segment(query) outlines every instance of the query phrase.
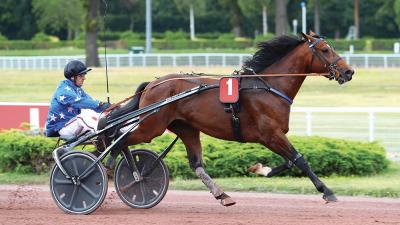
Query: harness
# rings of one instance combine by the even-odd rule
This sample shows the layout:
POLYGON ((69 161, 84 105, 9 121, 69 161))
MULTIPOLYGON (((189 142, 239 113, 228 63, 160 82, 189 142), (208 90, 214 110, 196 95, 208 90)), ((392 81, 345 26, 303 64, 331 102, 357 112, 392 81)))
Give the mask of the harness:
POLYGON ((307 40, 308 45, 312 52, 312 57, 310 65, 312 65, 314 60, 314 56, 315 56, 323 63, 325 68, 328 70, 329 74, 329 76, 328 76, 330 80, 339 80, 344 78, 339 77, 338 79, 336 75, 337 69, 337 62, 342 59, 340 56, 336 55, 334 59, 331 63, 329 63, 325 56, 323 56, 320 52, 316 51, 314 47, 321 41, 323 41, 325 40, 321 37, 315 37, 317 38, 314 42, 310 42, 307 40))
MULTIPOLYGON (((254 76, 249 77, 241 75, 242 71, 234 71, 232 75, 234 77, 238 80, 239 89, 239 93, 244 90, 263 90, 274 94, 282 98, 290 105, 293 103, 293 100, 284 93, 276 89, 271 86, 264 80, 259 76, 250 68, 245 69, 252 72, 254 76), (249 82, 249 86, 243 85, 242 78, 246 77, 253 80, 253 82, 249 82)), ((232 126, 233 134, 236 140, 240 142, 244 142, 240 126, 240 120, 239 116, 240 110, 240 93, 237 101, 232 103, 224 103, 225 106, 223 110, 227 113, 231 113, 231 122, 232 126)))

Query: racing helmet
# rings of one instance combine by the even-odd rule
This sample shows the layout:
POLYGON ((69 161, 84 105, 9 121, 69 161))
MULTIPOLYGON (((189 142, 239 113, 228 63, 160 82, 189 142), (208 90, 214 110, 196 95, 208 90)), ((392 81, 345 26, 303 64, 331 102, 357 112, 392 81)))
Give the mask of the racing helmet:
POLYGON ((74 76, 82 75, 87 73, 87 72, 91 71, 91 68, 87 68, 85 64, 78 60, 73 60, 69 62, 68 62, 64 69, 64 74, 65 78, 70 79, 74 76))

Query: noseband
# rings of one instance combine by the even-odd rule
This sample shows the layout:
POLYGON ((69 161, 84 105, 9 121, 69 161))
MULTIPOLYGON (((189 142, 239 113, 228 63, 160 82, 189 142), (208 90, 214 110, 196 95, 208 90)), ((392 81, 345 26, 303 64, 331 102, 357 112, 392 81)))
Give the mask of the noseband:
POLYGON ((318 57, 320 61, 324 64, 324 67, 328 70, 329 74, 329 79, 331 80, 335 79, 335 80, 339 79, 336 77, 337 67, 337 62, 342 59, 342 58, 336 55, 333 61, 330 64, 329 62, 324 55, 323 55, 318 51, 315 48, 315 47, 319 42, 324 40, 323 38, 319 37, 312 43, 308 41, 307 42, 308 44, 310 49, 311 49, 313 56, 312 54, 311 66, 312 64, 314 59, 314 55, 318 57))

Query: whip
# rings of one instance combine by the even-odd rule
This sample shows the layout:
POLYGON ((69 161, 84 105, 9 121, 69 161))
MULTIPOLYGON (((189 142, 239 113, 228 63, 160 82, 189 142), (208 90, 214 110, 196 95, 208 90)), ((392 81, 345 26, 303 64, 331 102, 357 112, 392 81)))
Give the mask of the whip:
POLYGON ((103 27, 104 43, 104 50, 105 48, 104 55, 105 62, 106 80, 106 93, 107 101, 110 105, 109 87, 108 76, 108 69, 107 52, 107 46, 106 29, 106 19, 108 7, 107 0, 102 0, 105 6, 104 14, 103 19, 103 23, 104 23, 103 27))

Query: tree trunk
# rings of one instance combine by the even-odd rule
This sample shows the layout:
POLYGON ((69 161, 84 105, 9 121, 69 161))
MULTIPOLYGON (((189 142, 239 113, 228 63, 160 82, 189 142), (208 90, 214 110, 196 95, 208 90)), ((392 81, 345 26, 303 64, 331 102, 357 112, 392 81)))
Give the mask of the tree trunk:
POLYGON ((262 13, 263 29, 263 35, 266 35, 268 32, 267 14, 267 9, 266 5, 263 5, 262 9, 262 13))
POLYGON ((358 0, 354 0, 354 23, 356 30, 355 35, 355 39, 358 39, 360 36, 360 32, 359 15, 359 2, 358 0))
POLYGON ((67 40, 72 40, 73 38, 73 30, 71 28, 67 28, 67 40))
POLYGON ((288 0, 276 0, 276 6, 275 25, 275 32, 277 36, 287 34, 288 28, 287 9, 288 0))
POLYGON ((314 0, 314 32, 317 34, 321 34, 320 31, 320 1, 318 0, 314 0))
POLYGON ((134 18, 133 13, 130 17, 130 24, 129 29, 130 31, 134 31, 134 18))
POLYGON ((193 4, 191 4, 190 7, 190 37, 192 41, 195 40, 195 26, 194 15, 193 4))
POLYGON ((241 25, 242 13, 239 6, 237 2, 233 2, 235 3, 231 4, 231 13, 232 11, 231 23, 233 27, 233 31, 235 35, 235 37, 240 37, 242 36, 241 29, 241 25))
POLYGON ((86 32, 86 44, 85 42, 86 50, 86 65, 89 66, 99 67, 100 65, 99 59, 98 56, 97 40, 98 24, 98 0, 88 0, 87 11, 86 24, 85 28, 86 32))
POLYGON ((340 30, 338 29, 336 29, 334 33, 334 39, 339 39, 340 37, 340 30))

